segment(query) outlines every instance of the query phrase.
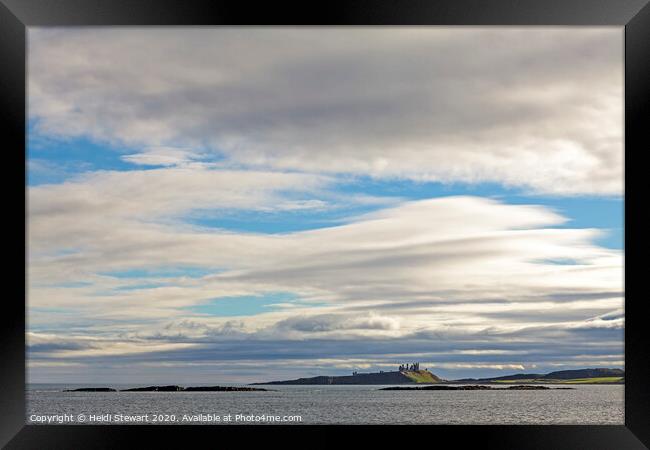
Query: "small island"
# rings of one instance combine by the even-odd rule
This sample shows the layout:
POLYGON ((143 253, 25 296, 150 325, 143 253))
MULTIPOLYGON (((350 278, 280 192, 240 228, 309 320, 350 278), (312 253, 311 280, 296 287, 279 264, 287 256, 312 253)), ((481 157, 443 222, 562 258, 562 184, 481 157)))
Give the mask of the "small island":
POLYGON ((117 392, 117 390, 112 388, 104 387, 100 387, 102 388, 86 388, 70 389, 66 389, 62 392, 117 392))
MULTIPOLYGON (((262 388, 241 387, 233 386, 206 386, 184 387, 173 385, 168 385, 164 386, 152 386, 124 389, 120 390, 119 392, 233 392, 270 391, 270 390, 262 388)), ((63 392, 118 392, 116 389, 105 387, 99 388, 89 388, 67 389, 63 392)))

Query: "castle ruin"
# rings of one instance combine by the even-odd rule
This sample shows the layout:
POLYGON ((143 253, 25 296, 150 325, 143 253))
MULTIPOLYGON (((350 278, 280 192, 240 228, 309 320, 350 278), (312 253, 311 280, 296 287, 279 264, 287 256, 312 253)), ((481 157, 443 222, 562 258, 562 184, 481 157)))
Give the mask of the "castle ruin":
POLYGON ((410 371, 416 371, 420 370, 420 364, 421 363, 418 362, 410 364, 406 363, 408 364, 403 364, 399 366, 399 372, 410 371))

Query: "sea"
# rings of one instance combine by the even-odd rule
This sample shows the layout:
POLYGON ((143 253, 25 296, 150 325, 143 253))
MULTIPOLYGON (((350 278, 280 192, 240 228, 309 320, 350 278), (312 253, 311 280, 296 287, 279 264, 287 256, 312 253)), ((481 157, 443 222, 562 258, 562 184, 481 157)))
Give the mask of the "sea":
MULTIPOLYGON (((610 424, 624 425, 624 385, 573 385, 571 390, 542 390, 408 391, 382 391, 380 385, 327 385, 293 386, 275 385, 254 387, 269 389, 265 392, 65 392, 65 389, 101 386, 89 384, 30 384, 26 392, 27 424, 95 425, 99 424, 136 425, 188 425, 255 424, 264 425, 283 424, 577 424, 593 425, 610 424)), ((118 390, 142 385, 111 385, 118 390)), ((547 385, 552 388, 567 386, 547 385)))

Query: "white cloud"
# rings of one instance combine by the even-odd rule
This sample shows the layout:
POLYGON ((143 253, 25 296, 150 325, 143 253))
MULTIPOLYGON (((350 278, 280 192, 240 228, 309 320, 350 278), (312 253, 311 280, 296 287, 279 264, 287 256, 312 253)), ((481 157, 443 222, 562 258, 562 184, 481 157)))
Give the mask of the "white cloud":
POLYGON ((316 332, 327 332, 337 330, 399 330, 399 321, 392 317, 381 316, 374 314, 367 314, 354 317, 332 314, 322 314, 320 315, 305 316, 295 315, 279 322, 275 325, 280 328, 285 328, 296 331, 309 333, 316 332))
POLYGON ((175 166, 185 164, 201 157, 189 149, 166 147, 151 147, 139 153, 123 155, 121 159, 132 164, 150 166, 175 166))
MULTIPOLYGON (((181 224, 161 225, 147 221, 131 222, 140 212, 126 204, 114 206, 113 221, 84 222, 84 239, 64 228, 45 226, 54 218, 70 225, 80 221, 80 209, 58 207, 68 201, 67 195, 50 195, 46 186, 30 189, 31 204, 38 208, 47 197, 49 208, 34 216, 32 229, 41 230, 38 237, 30 232, 29 298, 31 326, 63 330, 76 321, 78 328, 59 334, 100 335, 109 340, 100 349, 63 347, 51 355, 53 359, 74 360, 86 356, 137 352, 138 342, 153 341, 146 358, 178 358, 174 350, 184 348, 184 358, 217 358, 202 347, 228 341, 233 352, 239 347, 241 360, 250 342, 266 342, 270 352, 291 352, 282 342, 298 340, 301 348, 312 339, 342 342, 372 358, 374 354, 368 343, 380 339, 391 339, 383 353, 399 355, 411 352, 428 341, 427 355, 444 345, 453 350, 471 349, 476 353, 456 355, 493 368, 505 359, 542 358, 552 341, 556 359, 570 359, 572 353, 588 354, 595 333, 611 333, 596 340, 600 351, 611 355, 621 344, 619 335, 624 320, 617 313, 622 307, 622 253, 592 245, 593 230, 548 228, 562 223, 565 219, 543 207, 507 204, 474 197, 452 197, 406 203, 353 219, 350 223, 329 228, 275 235, 262 235, 187 228, 181 224), (187 308, 220 297, 264 295, 275 292, 292 292, 302 300, 291 308, 278 308, 252 316, 224 317, 196 313, 187 308), (122 279, 100 274, 111 271, 183 264, 220 269, 202 278, 177 277, 122 279), (518 346, 533 345, 529 355, 482 353, 483 348, 505 340, 518 346), (61 308, 70 314, 39 313, 39 308, 61 308), (75 254, 56 253, 54 249, 76 246, 75 254), (577 264, 552 264, 556 258, 569 258, 577 264), (64 285, 72 279, 90 284, 72 287, 64 285), (162 285, 133 289, 138 284, 155 282, 162 285), (556 346, 557 339, 570 343, 570 347, 556 346)), ((343 357, 339 347, 314 349, 314 356, 343 357)), ((79 181, 72 190, 83 193, 85 184, 79 181)), ((94 178, 85 181, 94 187, 94 178)))
MULTIPOLYGON (((622 112, 623 36, 622 28, 545 28, 527 29, 400 27, 396 28, 245 28, 158 28, 154 29, 94 28, 63 30, 29 28, 29 109, 37 134, 81 136, 138 147, 164 146, 198 148, 221 155, 231 164, 331 173, 359 173, 371 176, 449 182, 495 182, 535 191, 558 194, 623 194, 622 112)), ((137 163, 175 163, 179 157, 147 152, 128 159, 137 163)))
MULTIPOLYGON (((113 144, 133 171, 99 170, 65 177, 67 182, 28 187, 28 297, 32 367, 75 368, 96 360, 112 370, 166 366, 172 374, 190 364, 204 370, 247 371, 262 361, 281 373, 289 362, 299 368, 331 363, 337 367, 386 367, 409 356, 447 370, 508 370, 618 359, 622 352, 623 306, 622 252, 594 244, 602 230, 567 227, 567 219, 549 208, 466 196, 417 200, 348 194, 335 188, 350 174, 392 179, 472 183, 486 181, 551 194, 622 194, 622 31, 618 29, 489 29, 409 28, 366 29, 149 29, 29 29, 29 109, 35 135, 49 139, 84 137, 113 144), (347 206, 382 208, 373 212, 331 220, 332 226, 279 234, 246 233, 219 228, 220 219, 232 212, 290 215, 297 211, 322 211, 347 206), (226 317, 197 311, 196 306, 226 298, 272 298, 257 314, 226 317), (172 274, 178 268, 201 268, 201 275, 172 274), (171 275, 149 276, 146 271, 164 268, 171 275), (139 269, 140 274, 124 278, 114 273, 139 269), (272 299, 278 292, 291 294, 295 299, 272 299), (209 219, 213 227, 196 225, 197 219, 209 219)), ((45 173, 53 169, 45 159, 31 166, 45 173)))
POLYGON ((435 368, 436 367, 456 369, 492 369, 499 370, 518 371, 522 371, 526 369, 523 365, 519 364, 475 364, 453 363, 444 364, 430 363, 426 364, 435 368))

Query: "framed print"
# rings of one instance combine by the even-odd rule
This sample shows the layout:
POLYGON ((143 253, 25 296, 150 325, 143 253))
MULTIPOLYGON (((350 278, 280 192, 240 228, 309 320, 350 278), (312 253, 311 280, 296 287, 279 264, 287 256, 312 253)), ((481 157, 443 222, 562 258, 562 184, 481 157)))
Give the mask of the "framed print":
POLYGON ((536 3, 414 2, 367 1, 296 9, 274 4, 252 9, 233 2, 190 2, 1 0, 0 12, 7 185, 15 212, 8 215, 7 295, 2 333, 2 444, 10 448, 81 448, 129 446, 136 435, 180 446, 194 438, 263 436, 303 441, 335 431, 371 433, 398 443, 413 432, 491 448, 645 448, 650 441, 647 351, 642 296, 630 257, 646 248, 643 229, 629 212, 642 200, 641 156, 647 147, 650 9, 645 1, 536 3))

